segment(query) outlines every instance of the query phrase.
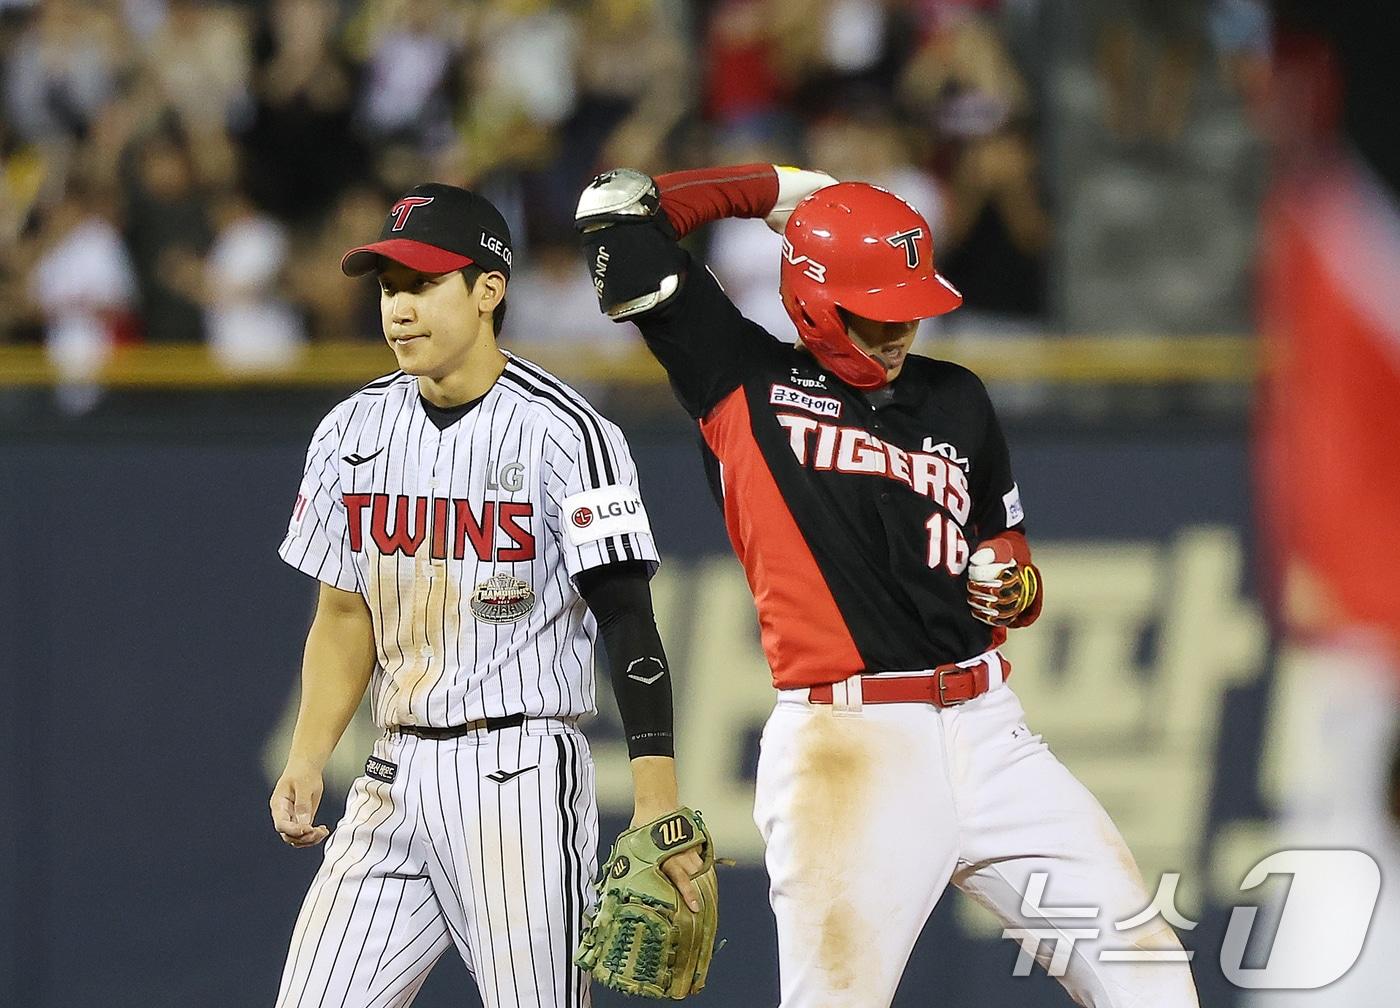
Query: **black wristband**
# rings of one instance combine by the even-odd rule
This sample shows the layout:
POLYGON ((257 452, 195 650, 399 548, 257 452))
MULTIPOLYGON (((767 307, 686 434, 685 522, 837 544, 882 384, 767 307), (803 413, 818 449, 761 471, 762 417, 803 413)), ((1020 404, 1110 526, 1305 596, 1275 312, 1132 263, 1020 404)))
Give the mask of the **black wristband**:
POLYGON ((651 567, 647 561, 624 561, 590 569, 576 576, 577 588, 597 620, 607 657, 615 695, 632 759, 641 756, 674 756, 673 706, 669 668, 655 622, 649 585, 651 567))

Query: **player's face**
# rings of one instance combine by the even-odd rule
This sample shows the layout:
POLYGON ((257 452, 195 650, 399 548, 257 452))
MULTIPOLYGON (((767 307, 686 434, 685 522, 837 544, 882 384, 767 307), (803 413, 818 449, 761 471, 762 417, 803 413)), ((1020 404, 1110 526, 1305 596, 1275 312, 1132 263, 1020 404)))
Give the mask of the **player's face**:
POLYGON ((409 374, 440 380, 456 371, 468 361, 472 350, 481 338, 480 300, 484 285, 480 277, 474 290, 468 288, 460 272, 433 274, 418 272, 398 263, 388 262, 378 276, 383 331, 386 339, 395 352, 400 368, 409 374))
POLYGON ((848 335, 857 347, 883 363, 886 370, 886 378, 891 381, 898 377, 918 329, 919 321, 897 322, 879 322, 844 312, 848 335))

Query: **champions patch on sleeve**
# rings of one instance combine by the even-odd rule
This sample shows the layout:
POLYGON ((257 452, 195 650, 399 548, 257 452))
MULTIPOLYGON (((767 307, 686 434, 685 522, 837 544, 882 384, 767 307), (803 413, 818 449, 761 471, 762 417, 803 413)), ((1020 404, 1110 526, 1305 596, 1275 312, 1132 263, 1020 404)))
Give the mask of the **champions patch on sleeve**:
POLYGON ((565 540, 569 545, 577 547, 609 537, 627 534, 650 534, 649 522, 639 492, 635 487, 621 486, 609 486, 586 491, 566 497, 562 503, 562 521, 565 540))
POLYGON ((1013 488, 1002 497, 1006 514, 1006 527, 1011 528, 1021 523, 1024 519, 1024 512, 1019 493, 1018 485, 1013 484, 1013 488))

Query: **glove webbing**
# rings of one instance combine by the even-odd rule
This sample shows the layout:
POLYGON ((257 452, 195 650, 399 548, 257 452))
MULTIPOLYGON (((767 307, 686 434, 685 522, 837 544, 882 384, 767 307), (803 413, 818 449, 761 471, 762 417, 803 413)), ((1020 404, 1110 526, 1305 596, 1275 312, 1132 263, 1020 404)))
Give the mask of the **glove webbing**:
MULTIPOLYGON (((642 912, 622 910, 619 915, 611 946, 603 958, 606 968, 616 974, 626 973, 634 948, 636 953, 635 978, 645 983, 656 983, 662 986, 669 985, 669 976, 663 977, 663 966, 669 967, 669 963, 663 963, 663 953, 667 947, 663 926, 654 919, 642 912), (640 937, 637 932, 639 927, 644 930, 640 937)), ((628 898, 625 903, 636 902, 665 909, 665 904, 645 897, 628 898)))

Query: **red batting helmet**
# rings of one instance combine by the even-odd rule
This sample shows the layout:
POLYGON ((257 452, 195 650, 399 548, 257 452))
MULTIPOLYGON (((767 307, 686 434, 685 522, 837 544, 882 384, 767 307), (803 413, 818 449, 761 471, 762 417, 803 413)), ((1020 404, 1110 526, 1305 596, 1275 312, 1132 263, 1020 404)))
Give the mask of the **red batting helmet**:
POLYGON ((837 308, 879 322, 905 322, 941 315, 961 305, 963 296, 934 268, 931 230, 925 218, 906 202, 884 189, 865 183, 844 182, 818 190, 798 204, 784 228, 780 295, 804 345, 837 377, 856 388, 875 389, 887 383, 885 366, 854 345, 837 308))

